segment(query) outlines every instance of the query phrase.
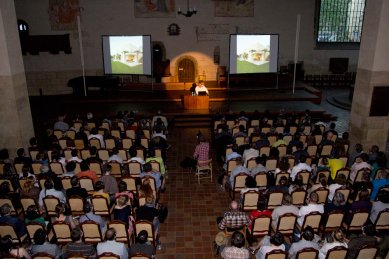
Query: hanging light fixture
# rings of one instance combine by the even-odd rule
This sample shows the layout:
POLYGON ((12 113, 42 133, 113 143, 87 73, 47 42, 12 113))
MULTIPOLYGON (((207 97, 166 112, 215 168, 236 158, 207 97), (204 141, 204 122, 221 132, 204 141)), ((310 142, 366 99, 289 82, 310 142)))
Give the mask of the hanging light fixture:
POLYGON ((197 11, 195 7, 193 8, 189 8, 189 0, 187 0, 187 10, 186 12, 182 12, 180 8, 178 9, 177 14, 182 15, 186 17, 190 17, 195 14, 197 13, 197 11))

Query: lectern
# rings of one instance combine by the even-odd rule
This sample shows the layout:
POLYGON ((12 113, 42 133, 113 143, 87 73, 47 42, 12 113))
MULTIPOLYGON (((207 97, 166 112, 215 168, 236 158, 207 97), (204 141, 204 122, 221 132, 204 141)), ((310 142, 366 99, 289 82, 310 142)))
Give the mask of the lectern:
POLYGON ((198 96, 184 95, 184 109, 189 110, 204 109, 208 110, 209 108, 209 96, 198 96))

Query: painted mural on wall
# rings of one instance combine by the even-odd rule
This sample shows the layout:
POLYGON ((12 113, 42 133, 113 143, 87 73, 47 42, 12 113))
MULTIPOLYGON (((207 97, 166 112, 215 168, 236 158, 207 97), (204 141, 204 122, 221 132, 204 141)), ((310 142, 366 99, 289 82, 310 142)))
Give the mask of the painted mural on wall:
POLYGON ((49 14, 51 26, 52 30, 77 30, 77 17, 79 14, 80 7, 79 6, 79 0, 49 0, 49 14))
POLYGON ((137 18, 162 18, 175 17, 175 0, 134 0, 134 16, 137 18))
POLYGON ((223 0, 219 1, 215 1, 215 16, 218 17, 253 17, 254 15, 254 0, 233 0, 225 1, 227 0, 223 0))

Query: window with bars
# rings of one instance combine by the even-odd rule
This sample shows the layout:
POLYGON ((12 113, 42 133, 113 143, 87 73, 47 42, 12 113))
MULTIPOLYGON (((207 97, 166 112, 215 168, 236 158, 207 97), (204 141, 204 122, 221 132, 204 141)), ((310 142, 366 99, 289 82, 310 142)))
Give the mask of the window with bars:
POLYGON ((365 5, 365 0, 318 0, 318 9, 317 30, 316 39, 317 43, 360 43, 364 13, 365 5))

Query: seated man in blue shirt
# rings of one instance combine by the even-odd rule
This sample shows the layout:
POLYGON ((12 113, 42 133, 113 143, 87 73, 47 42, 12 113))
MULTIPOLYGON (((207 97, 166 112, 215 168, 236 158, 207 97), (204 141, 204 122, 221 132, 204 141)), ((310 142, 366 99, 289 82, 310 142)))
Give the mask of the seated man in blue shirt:
POLYGON ((7 223, 13 226, 16 233, 19 237, 21 237, 26 234, 26 231, 25 226, 22 220, 21 220, 17 217, 9 215, 11 214, 11 206, 7 203, 6 203, 0 207, 0 212, 1 216, 0 219, 0 223, 7 223))

